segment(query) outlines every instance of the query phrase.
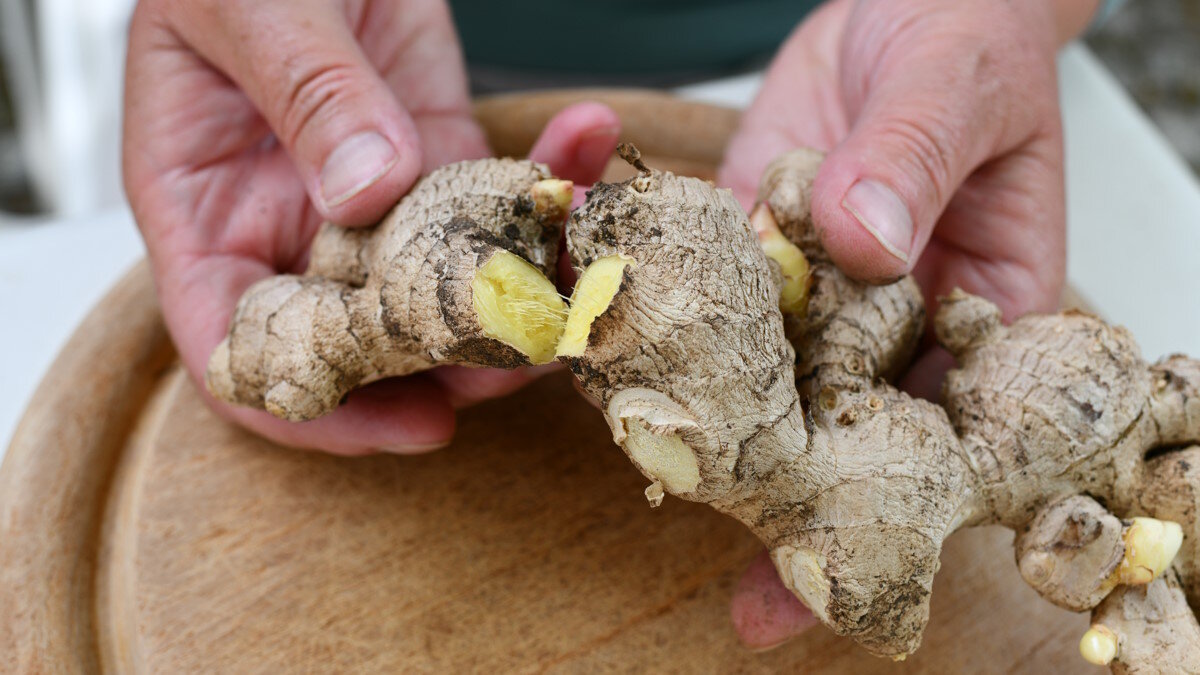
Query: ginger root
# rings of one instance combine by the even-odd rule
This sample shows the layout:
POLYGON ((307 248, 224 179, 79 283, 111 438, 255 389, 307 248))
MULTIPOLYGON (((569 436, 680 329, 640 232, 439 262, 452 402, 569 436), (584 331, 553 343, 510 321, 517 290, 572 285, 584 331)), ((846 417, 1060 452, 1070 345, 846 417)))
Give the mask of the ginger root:
MULTIPOLYGON (((590 332, 560 356, 602 406, 614 437, 652 484, 646 495, 657 502, 664 492, 710 505, 742 521, 766 543, 782 580, 826 625, 880 655, 901 658, 918 647, 943 539, 960 527, 998 523, 1020 531, 1018 554, 1024 576, 1047 598, 1080 611, 1093 608, 1121 584, 1144 584, 1161 573, 1181 546, 1187 560, 1174 565, 1190 598, 1200 582, 1192 566, 1197 535, 1195 478, 1174 447, 1200 441, 1200 363, 1179 356, 1146 365, 1126 332, 1080 312, 1022 318, 1005 328, 994 304, 958 291, 944 300, 935 322, 939 339, 960 363, 946 381, 944 408, 906 395, 887 382, 906 367, 924 330, 923 300, 911 277, 877 287, 842 276, 824 251, 808 214, 809 192, 822 156, 800 150, 778 159, 764 174, 758 207, 749 219, 730 194, 702 181, 645 168, 627 182, 596 186, 567 226, 568 251, 584 274, 614 258, 633 261, 622 266, 620 282, 606 285, 607 306, 587 310, 590 332), (803 303, 779 302, 800 275, 788 272, 771 233, 779 232, 804 255, 807 294, 803 303), (1172 523, 1125 518, 1152 516, 1172 523)), ((1146 630, 1125 639, 1149 639, 1146 630)))
POLYGON ((330 411, 349 389, 371 380, 452 362, 507 367, 559 358, 600 404, 615 440, 650 482, 646 497, 654 507, 668 494, 707 504, 740 520, 767 545, 781 579, 827 626, 879 655, 902 658, 919 647, 943 540, 961 527, 1001 523, 1017 532, 1016 559, 1023 578, 1048 600, 1076 611, 1094 610, 1094 626, 1080 644, 1085 657, 1134 671, 1151 667, 1155 644, 1171 638, 1179 665, 1200 664, 1200 633, 1190 607, 1200 606, 1200 445, 1200 402, 1200 362, 1178 355, 1147 365, 1127 331, 1080 312, 1024 317, 1005 327, 994 304, 958 291, 943 300, 934 322, 938 341, 958 359, 946 382, 942 405, 910 397, 889 383, 906 368, 925 330, 922 293, 910 277, 877 287, 846 278, 825 253, 809 213, 811 187, 822 155, 802 149, 779 158, 764 174, 757 208, 749 218, 729 193, 703 181, 649 169, 630 146, 620 150, 639 174, 621 183, 597 184, 567 224, 567 249, 581 275, 567 309, 550 284, 571 187, 535 164, 500 159, 458 164, 431 174, 374 230, 323 229, 314 245, 311 268, 304 277, 276 277, 249 290, 208 370, 209 387, 223 400, 265 408, 287 419, 307 419, 330 411))
POLYGON ((1112 664, 1112 672, 1131 675, 1176 673, 1181 675, 1200 672, 1200 625, 1188 603, 1175 572, 1171 571, 1145 585, 1118 587, 1093 612, 1093 625, 1081 642, 1080 650, 1085 659, 1099 665, 1112 664))
POLYGON ((508 368, 551 361, 566 321, 566 308, 553 283, 562 228, 571 202, 572 183, 553 178, 545 167, 528 161, 489 159, 446 165, 425 178, 375 227, 353 231, 326 224, 313 242, 310 267, 304 276, 276 276, 250 287, 238 304, 227 337, 210 358, 206 379, 212 395, 227 402, 262 408, 281 418, 296 421, 312 419, 332 411, 350 389, 381 378, 408 374, 446 363, 508 368))

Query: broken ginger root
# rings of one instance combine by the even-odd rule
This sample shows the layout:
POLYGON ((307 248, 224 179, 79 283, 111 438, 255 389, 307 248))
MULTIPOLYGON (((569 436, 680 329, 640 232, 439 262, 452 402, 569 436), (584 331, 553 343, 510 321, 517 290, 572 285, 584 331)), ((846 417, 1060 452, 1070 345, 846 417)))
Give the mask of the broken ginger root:
POLYGON ((211 356, 206 375, 208 389, 222 401, 265 409, 278 417, 295 421, 309 420, 332 411, 350 389, 378 379, 412 373, 444 363, 508 368, 551 362, 566 320, 566 306, 553 284, 559 243, 572 196, 572 182, 553 178, 545 167, 525 160, 487 159, 447 165, 426 176, 376 227, 356 231, 325 224, 313 243, 310 267, 304 276, 278 276, 263 280, 246 291, 234 314, 227 337, 211 356))
MULTIPOLYGON (((1079 312, 1025 317, 1005 327, 994 304, 958 291, 944 300, 935 322, 939 340, 959 361, 946 382, 944 407, 908 396, 887 382, 905 369, 924 331, 923 297, 911 278, 875 287, 842 276, 824 251, 809 214, 809 192, 822 155, 800 150, 778 159, 764 174, 758 206, 749 219, 729 193, 702 181, 636 166, 640 175, 622 183, 597 185, 566 227, 572 264, 599 278, 584 308, 569 310, 586 335, 575 334, 560 355, 603 409, 616 441, 651 482, 646 495, 655 506, 666 493, 708 504, 742 521, 766 543, 782 580, 826 625, 880 655, 901 658, 918 648, 943 540, 960 527, 999 523, 1018 531, 1018 558, 1023 576, 1048 599, 1080 612, 1106 600, 1156 589, 1173 573, 1193 606, 1200 597, 1196 558, 1199 471, 1200 448, 1174 450, 1200 440, 1200 363, 1180 356, 1146 365, 1126 331, 1079 312)), ((1158 635, 1150 626, 1107 624, 1121 641, 1147 646, 1158 635)), ((1179 621, 1196 626, 1190 611, 1179 621)))
POLYGON ((841 274, 823 249, 808 210, 811 186, 822 156, 803 149, 780 157, 764 174, 757 207, 749 218, 729 193, 700 180, 649 169, 628 146, 622 153, 640 173, 626 182, 596 185, 567 225, 567 248, 580 276, 568 307, 550 284, 571 188, 528 161, 494 160, 453 165, 428 176, 375 230, 322 229, 307 276, 270 279, 249 290, 208 370, 209 387, 223 400, 262 407, 288 419, 307 419, 330 411, 348 390, 364 382, 451 362, 508 367, 558 358, 600 403, 615 440, 650 482, 645 496, 655 506, 668 494, 707 504, 742 521, 767 545, 782 580, 826 625, 880 655, 901 659, 919 646, 943 540, 961 527, 1000 523, 1018 532, 1015 555, 1022 575, 1044 598, 1075 611, 1093 610, 1094 627, 1080 644, 1085 657, 1133 669, 1163 636, 1177 636, 1180 664, 1200 660, 1200 627, 1188 606, 1200 607, 1200 445, 1200 396, 1200 363, 1178 355, 1147 365, 1127 332, 1080 312, 1024 317, 1005 327, 994 304, 959 291, 944 299, 934 323, 939 340, 959 361, 945 385, 943 406, 908 396, 888 383, 906 368, 925 330, 921 291, 909 276, 882 287, 859 283, 841 274))

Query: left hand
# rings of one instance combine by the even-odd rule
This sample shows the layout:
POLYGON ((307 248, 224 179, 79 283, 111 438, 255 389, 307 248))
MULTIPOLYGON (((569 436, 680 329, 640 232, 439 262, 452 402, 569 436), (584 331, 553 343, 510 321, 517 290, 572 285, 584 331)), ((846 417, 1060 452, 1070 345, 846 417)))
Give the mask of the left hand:
MULTIPOLYGON (((224 336, 239 296, 253 283, 274 273, 303 271, 313 237, 322 220, 350 227, 375 223, 425 173, 448 162, 490 155, 484 132, 472 118, 466 77, 448 5, 442 0, 244 2, 141 0, 131 22, 126 78, 124 174, 127 195, 147 245, 165 321, 185 366, 203 392, 205 367, 213 349, 224 336)), ((393 378, 358 389, 331 415, 301 424, 282 421, 264 412, 206 400, 218 414, 280 444, 352 455, 378 451, 413 453, 446 445, 454 433, 454 409, 506 393, 526 383, 544 369, 495 370, 447 367, 404 378, 393 378)), ((616 142, 619 125, 615 113, 599 104, 582 103, 563 110, 547 126, 530 154, 560 176, 586 185, 600 176, 616 142)))
MULTIPOLYGON (((1097 3, 1078 0, 990 2, 950 0, 832 0, 806 19, 785 43, 730 144, 718 177, 748 208, 753 202, 757 183, 768 162, 790 149, 805 145, 828 152, 814 185, 812 210, 824 246, 842 271, 857 279, 879 284, 912 273, 924 291, 931 317, 939 297, 958 287, 997 302, 1008 319, 1033 311, 1056 310, 1065 277, 1065 210, 1063 149, 1055 64, 1057 46, 1083 27, 1097 3)), ((816 623, 809 611, 783 587, 765 554, 753 563, 733 596, 733 621, 744 642, 759 649, 777 645, 816 623)), ((950 357, 939 349, 922 355, 903 384, 911 393, 935 398, 950 357)))

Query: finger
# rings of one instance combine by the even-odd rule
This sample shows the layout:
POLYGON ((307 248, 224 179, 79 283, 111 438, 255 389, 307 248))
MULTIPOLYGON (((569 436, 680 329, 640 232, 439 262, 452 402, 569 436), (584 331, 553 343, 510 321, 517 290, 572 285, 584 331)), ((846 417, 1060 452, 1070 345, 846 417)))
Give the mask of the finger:
POLYGON ((769 649, 780 645, 817 624, 816 618, 781 582, 767 552, 763 551, 752 561, 736 587, 731 602, 731 617, 736 631, 740 639, 746 646, 756 650, 769 649))
POLYGON ((842 0, 824 3, 808 17, 786 41, 775 57, 754 100, 742 116, 737 129, 729 142, 717 176, 718 184, 729 188, 748 212, 755 201, 758 182, 767 165, 784 152, 797 147, 809 147, 827 152, 846 132, 841 98, 828 83, 837 79, 833 64, 843 25, 853 3, 842 0))
MULTIPOLYGON (((570 297, 573 291, 576 282, 578 278, 578 274, 571 262, 571 258, 566 249, 566 241, 565 236, 560 242, 559 250, 556 269, 556 288, 561 295, 565 297, 570 297)), ((577 208, 577 205, 573 204, 572 208, 577 208)))
POLYGON ((484 133, 467 109, 462 114, 421 116, 414 114, 414 118, 421 140, 423 152, 422 172, 427 174, 440 167, 450 163, 466 160, 486 158, 492 155, 484 133))
POLYGON ((1037 134, 1045 120, 1054 116, 1052 62, 1040 63, 1035 56, 1047 49, 1036 38, 1012 30, 1001 5, 942 2, 859 5, 843 50, 842 90, 854 123, 847 138, 826 156, 814 185, 813 213, 826 249, 845 272, 859 279, 882 282, 909 272, 926 245, 942 212, 963 181, 987 159, 1005 154, 1037 134))
POLYGON ((572 384, 574 388, 584 399, 588 404, 597 410, 603 412, 600 401, 589 393, 586 390, 578 378, 572 377, 572 384))
POLYGON ((470 95, 462 52, 448 3, 443 0, 417 2, 392 0, 391 2, 349 3, 346 11, 362 13, 350 18, 365 52, 376 57, 374 63, 391 90, 396 93, 415 123, 421 142, 424 173, 429 172, 448 163, 491 156, 485 133, 473 116, 470 95))
POLYGON ((209 397, 210 405, 223 416, 272 441, 287 446, 353 456, 383 452, 398 454, 417 454, 444 447, 452 441, 455 425, 454 410, 436 382, 423 374, 377 382, 350 393, 345 403, 328 415, 311 421, 296 423, 278 419, 263 411, 230 406, 209 397))
POLYGON ((488 368, 473 368, 457 366, 446 366, 430 371, 430 375, 441 387, 453 407, 457 409, 464 408, 487 400, 502 397, 519 389, 544 375, 561 370, 562 365, 555 363, 538 366, 520 368, 510 371, 488 368))
POLYGON ((614 153, 620 132, 620 122, 616 113, 605 105, 593 102, 583 102, 569 106, 558 113, 551 119, 529 153, 530 159, 547 164, 555 176, 572 181, 579 185, 590 185, 599 179, 614 153))
POLYGON ((422 167, 420 144, 413 120, 363 53, 338 3, 315 0, 299 0, 287 3, 217 2, 179 3, 170 15, 175 29, 187 44, 237 83, 261 113, 295 163, 313 202, 325 218, 343 224, 367 224, 377 219, 413 184, 422 167))
POLYGON ((943 383, 947 372, 955 366, 955 361, 952 355, 941 347, 935 346, 918 356, 909 369, 898 382, 900 389, 912 396, 936 403, 940 402, 943 383))
POLYGON ((913 273, 925 294, 931 317, 936 313, 937 299, 958 288, 986 298, 1000 306, 1006 322, 1030 312, 1056 311, 1065 279, 1065 195, 1062 140, 1058 129, 1053 133, 1041 136, 1016 151, 977 170, 957 192, 937 225, 937 233, 913 273))

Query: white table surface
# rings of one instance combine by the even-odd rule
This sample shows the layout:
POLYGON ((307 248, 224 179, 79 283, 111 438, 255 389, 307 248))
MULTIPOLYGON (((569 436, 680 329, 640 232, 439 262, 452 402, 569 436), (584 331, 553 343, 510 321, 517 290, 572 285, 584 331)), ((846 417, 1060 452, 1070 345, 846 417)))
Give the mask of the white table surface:
MULTIPOLYGON (((1188 169, 1108 73, 1083 46, 1071 46, 1059 59, 1067 140, 1069 235, 1069 281, 1105 316, 1132 329, 1148 359, 1179 351, 1200 354, 1200 188, 1188 169)), ((126 210, 57 223, 0 219, 0 421, 0 455, 6 447, 22 412, 46 368, 88 310, 145 251, 126 210)), ((744 107, 758 87, 759 77, 749 76, 681 90, 686 98, 744 107)))

